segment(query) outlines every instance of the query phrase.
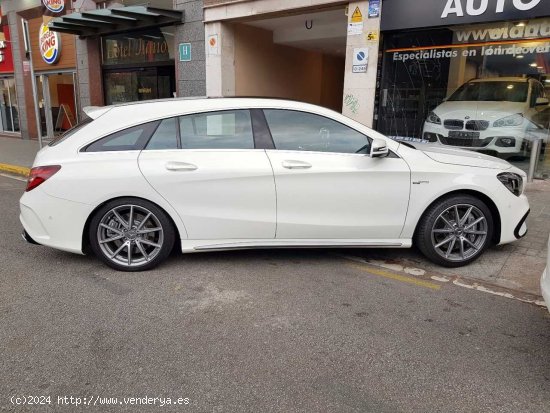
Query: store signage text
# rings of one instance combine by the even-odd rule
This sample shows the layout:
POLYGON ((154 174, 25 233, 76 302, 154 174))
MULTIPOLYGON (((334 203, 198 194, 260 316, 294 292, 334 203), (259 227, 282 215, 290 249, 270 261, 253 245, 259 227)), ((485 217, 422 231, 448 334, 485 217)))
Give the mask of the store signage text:
POLYGON ((480 41, 493 41, 513 39, 523 39, 545 37, 550 37, 550 20, 536 21, 530 22, 523 26, 517 26, 512 24, 501 27, 484 28, 468 30, 456 30, 456 37, 459 42, 480 41))
MULTIPOLYGON (((460 17, 464 17, 465 13, 470 16, 478 16, 484 14, 489 8, 489 0, 447 0, 446 5, 440 18, 446 18, 450 15, 454 15, 460 17)), ((542 0, 491 0, 495 9, 495 13, 503 13, 506 2, 511 2, 518 11, 527 11, 532 9, 538 5, 542 0)))
POLYGON ((59 13, 64 10, 65 2, 64 0, 42 0, 43 3, 47 9, 55 13, 59 13))
POLYGON ((393 52, 393 62, 400 61, 404 63, 408 61, 414 61, 434 59, 453 58, 460 56, 466 57, 487 56, 502 56, 506 55, 515 56, 520 56, 537 53, 540 54, 550 52, 550 43, 546 42, 533 46, 509 45, 511 46, 483 46, 475 49, 449 50, 427 49, 421 51, 407 52, 393 52))
POLYGON ((413 28, 434 27, 444 25, 460 25, 501 21, 523 21, 550 15, 550 0, 421 0, 422 7, 418 6, 419 0, 391 0, 384 3, 384 9, 381 15, 381 30, 383 31, 413 28))
POLYGON ((135 40, 129 40, 125 43, 119 42, 114 42, 112 46, 107 49, 107 59, 122 59, 136 57, 141 57, 159 54, 164 54, 168 53, 168 46, 166 41, 150 41, 142 39, 135 40))
POLYGON ((5 49, 7 48, 7 44, 6 41, 0 41, 0 63, 4 62, 5 60, 5 49))
POLYGON ((61 48, 60 37, 57 32, 50 31, 47 25, 42 24, 39 31, 39 43, 40 53, 43 59, 46 63, 51 65, 55 63, 59 60, 61 48))

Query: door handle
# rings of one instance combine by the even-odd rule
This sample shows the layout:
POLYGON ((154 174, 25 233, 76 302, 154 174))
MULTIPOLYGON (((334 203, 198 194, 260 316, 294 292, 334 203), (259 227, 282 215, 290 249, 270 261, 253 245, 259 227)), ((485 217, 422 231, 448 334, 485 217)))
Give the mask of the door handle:
POLYGON ((172 161, 173 162, 168 162, 165 164, 165 168, 170 171, 193 171, 199 169, 196 165, 188 163, 172 161))
POLYGON ((291 160, 286 160, 282 162, 282 166, 287 169, 308 169, 312 167, 312 165, 308 163, 303 161, 291 160))

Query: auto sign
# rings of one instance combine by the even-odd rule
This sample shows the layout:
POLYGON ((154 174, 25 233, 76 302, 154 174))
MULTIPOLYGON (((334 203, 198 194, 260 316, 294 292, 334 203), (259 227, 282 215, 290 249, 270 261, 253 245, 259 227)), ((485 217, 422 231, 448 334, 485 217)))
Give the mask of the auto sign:
POLYGON ((53 64, 57 62, 59 58, 61 46, 60 42, 60 38, 58 33, 49 30, 48 25, 42 24, 40 28, 39 35, 39 40, 40 52, 43 59, 47 64, 53 64))
POLYGON ((45 5, 47 9, 53 12, 57 13, 61 12, 64 8, 65 2, 64 0, 42 0, 43 4, 45 5))

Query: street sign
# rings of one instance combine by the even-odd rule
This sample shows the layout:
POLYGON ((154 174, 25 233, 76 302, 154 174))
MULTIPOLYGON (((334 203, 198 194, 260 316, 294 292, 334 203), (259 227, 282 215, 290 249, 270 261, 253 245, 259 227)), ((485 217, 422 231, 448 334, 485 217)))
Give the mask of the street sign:
POLYGON ((182 62, 188 62, 192 60, 191 44, 189 43, 180 43, 179 46, 179 60, 182 62))
POLYGON ((354 50, 352 70, 353 73, 367 73, 368 57, 369 53, 367 48, 355 48, 354 50))

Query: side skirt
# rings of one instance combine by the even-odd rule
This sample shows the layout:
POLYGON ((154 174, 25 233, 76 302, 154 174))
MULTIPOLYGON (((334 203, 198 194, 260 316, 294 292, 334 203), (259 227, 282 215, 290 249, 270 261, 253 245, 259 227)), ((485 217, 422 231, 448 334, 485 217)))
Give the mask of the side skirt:
POLYGON ((412 239, 407 239, 362 240, 355 239, 351 240, 341 239, 336 240, 316 239, 238 239, 216 240, 186 240, 181 240, 182 250, 183 253, 191 253, 211 251, 247 249, 299 248, 410 248, 412 245, 412 239))

